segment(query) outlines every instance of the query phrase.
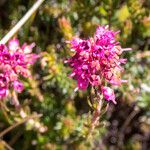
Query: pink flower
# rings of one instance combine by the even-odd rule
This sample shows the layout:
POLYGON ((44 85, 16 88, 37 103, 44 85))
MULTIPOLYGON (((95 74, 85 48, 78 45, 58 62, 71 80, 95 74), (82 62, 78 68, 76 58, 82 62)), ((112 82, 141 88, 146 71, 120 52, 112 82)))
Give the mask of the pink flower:
POLYGON ((18 50, 20 46, 19 45, 19 40, 15 38, 11 40, 10 39, 8 46, 9 50, 13 52, 17 50, 17 48, 18 50))
POLYGON ((4 97, 8 94, 8 89, 7 91, 8 86, 8 82, 9 82, 7 77, 3 74, 0 74, 0 99, 4 97))
POLYGON ((2 98, 6 97, 10 89, 15 88, 13 89, 20 93, 22 92, 24 88, 23 83, 19 80, 20 76, 22 76, 26 78, 31 76, 30 75, 29 66, 35 63, 35 62, 39 57, 40 56, 32 53, 32 48, 36 45, 33 43, 29 45, 25 44, 24 43, 21 47, 18 39, 13 39, 9 41, 8 46, 8 48, 6 45, 0 44, 0 98, 2 98))
POLYGON ((26 54, 27 54, 31 53, 33 48, 35 47, 35 43, 33 43, 29 45, 26 44, 28 43, 24 43, 22 47, 23 52, 26 54))
MULTIPOLYGON (((120 56, 124 50, 132 50, 130 49, 125 49, 121 48, 120 43, 116 41, 115 36, 115 35, 119 33, 120 32, 115 32, 111 30, 109 30, 107 26, 98 26, 95 33, 93 38, 85 39, 75 38, 71 41, 69 42, 71 45, 71 49, 73 49, 75 53, 73 57, 72 57, 67 61, 73 69, 71 74, 70 76, 77 80, 78 84, 78 89, 85 90, 86 90, 88 86, 98 87, 103 87, 104 83, 108 83, 112 85, 119 85, 123 82, 124 82, 121 78, 121 74, 124 70, 121 65, 126 63, 126 59, 124 59, 120 58, 120 56)), ((115 95, 113 99, 107 96, 106 100, 110 100, 114 102, 115 102, 115 95)), ((110 89, 106 91, 110 92, 110 89)), ((103 97, 106 97, 106 93, 105 96, 103 97)), ((113 92, 112 95, 114 95, 113 92)))
POLYGON ((8 50, 7 47, 3 44, 0 44, 0 53, 5 52, 9 51, 8 50))
POLYGON ((0 87, 3 88, 7 87, 7 85, 9 81, 8 77, 5 75, 1 73, 0 76, 0 87))
POLYGON ((111 101, 115 104, 116 104, 114 91, 110 88, 108 87, 103 87, 102 88, 101 87, 102 93, 104 97, 107 101, 111 101))
POLYGON ((14 85, 13 85, 15 90, 20 93, 22 92, 24 88, 23 84, 19 81, 14 81, 14 85))
POLYGON ((7 96, 8 94, 8 89, 6 88, 1 88, 0 86, 0 99, 1 99, 7 96))

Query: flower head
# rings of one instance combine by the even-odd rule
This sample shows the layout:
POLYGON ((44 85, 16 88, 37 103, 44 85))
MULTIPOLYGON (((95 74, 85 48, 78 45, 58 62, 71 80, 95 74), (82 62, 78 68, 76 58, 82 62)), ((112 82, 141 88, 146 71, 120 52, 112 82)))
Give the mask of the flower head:
POLYGON ((9 50, 13 52, 19 49, 20 45, 19 44, 19 40, 15 38, 11 40, 10 39, 8 46, 9 50))
POLYGON ((16 91, 20 93, 22 92, 24 88, 23 83, 19 80, 20 76, 26 77, 30 77, 30 75, 29 66, 35 62, 39 56, 35 54, 32 53, 32 50, 35 45, 34 43, 30 45, 24 44, 21 47, 18 39, 13 39, 9 41, 8 46, 8 48, 6 45, 0 44, 0 99, 6 97, 9 91, 9 90, 13 88, 16 91))
POLYGON ((102 87, 101 90, 104 97, 107 101, 111 101, 115 104, 116 104, 114 91, 110 88, 108 87, 102 87))
POLYGON ((77 80, 78 84, 78 89, 85 90, 89 86, 97 87, 102 90, 101 91, 101 92, 106 100, 115 102, 115 97, 114 93, 109 87, 105 87, 105 83, 107 83, 111 85, 119 85, 124 81, 122 80, 121 79, 121 74, 124 70, 121 65, 126 63, 126 59, 121 59, 120 56, 124 50, 125 49, 121 48, 120 43, 116 41, 115 36, 115 35, 119 33, 120 32, 115 32, 111 30, 109 30, 107 26, 98 26, 95 33, 93 38, 86 39, 74 38, 74 39, 70 41, 71 47, 75 52, 75 54, 69 60, 68 58, 68 62, 73 69, 71 74, 70 76, 77 80), (100 87, 104 87, 106 88, 99 88, 100 87))

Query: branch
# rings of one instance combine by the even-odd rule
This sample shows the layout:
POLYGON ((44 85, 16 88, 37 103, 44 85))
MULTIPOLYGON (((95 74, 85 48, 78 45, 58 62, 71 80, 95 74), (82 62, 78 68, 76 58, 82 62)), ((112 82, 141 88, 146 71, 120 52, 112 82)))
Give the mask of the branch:
POLYGON ((9 146, 10 145, 5 142, 6 141, 1 141, 8 150, 15 150, 13 148, 9 146))
POLYGON ((91 124, 91 126, 89 132, 89 136, 90 136, 95 128, 98 124, 101 112, 102 104, 102 98, 101 100, 100 96, 98 96, 98 103, 96 109, 93 113, 91 124))
POLYGON ((134 117, 139 113, 140 109, 137 107, 135 107, 131 113, 129 115, 122 126, 120 130, 119 136, 118 145, 120 148, 122 146, 125 134, 124 131, 125 133, 126 129, 134 117))
POLYGON ((31 16, 39 7, 44 1, 45 0, 37 0, 37 1, 29 10, 19 22, 8 32, 0 42, 2 44, 6 44, 13 36, 26 22, 31 16))
POLYGON ((3 131, 0 133, 0 139, 2 137, 10 131, 20 125, 24 123, 30 119, 33 118, 38 118, 42 116, 41 114, 36 115, 38 114, 34 115, 32 115, 25 118, 21 121, 16 123, 13 125, 7 128, 3 131))

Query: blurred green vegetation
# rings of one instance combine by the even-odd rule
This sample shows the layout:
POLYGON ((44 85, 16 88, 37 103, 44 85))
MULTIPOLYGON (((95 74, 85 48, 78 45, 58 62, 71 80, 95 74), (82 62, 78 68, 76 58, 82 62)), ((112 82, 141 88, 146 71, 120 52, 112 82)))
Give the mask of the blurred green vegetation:
MULTIPOLYGON (((20 30, 15 36, 22 42, 35 42, 37 46, 34 51, 36 53, 42 53, 42 57, 35 65, 32 69, 32 77, 24 82, 26 88, 23 93, 18 95, 21 106, 18 110, 10 104, 9 100, 1 103, 0 116, 0 131, 14 124, 22 119, 24 115, 26 116, 34 114, 44 114, 41 118, 28 120, 26 123, 15 128, 5 135, 3 138, 8 144, 16 150, 68 150, 105 150, 109 149, 142 150, 148 150, 150 145, 150 68, 150 10, 150 0, 46 0, 44 4, 39 9, 20 30), (123 47, 131 47, 133 51, 126 53, 122 56, 127 58, 128 62, 125 66, 125 72, 122 77, 128 80, 128 83, 123 85, 118 89, 116 89, 117 99, 118 105, 110 105, 107 112, 100 120, 100 126, 96 129, 91 137, 87 139, 88 126, 92 111, 87 101, 88 93, 80 91, 74 94, 74 89, 77 83, 67 75, 72 71, 64 62, 71 54, 69 48, 64 42, 70 39, 74 36, 79 36, 83 38, 91 36, 95 30, 97 25, 108 25, 114 30, 120 30, 120 35, 117 37, 123 47)), ((35 0, 0 0, 0 39, 17 23, 30 7, 34 4, 35 0)), ((5 150, 6 144, 0 140, 0 149, 5 150)))

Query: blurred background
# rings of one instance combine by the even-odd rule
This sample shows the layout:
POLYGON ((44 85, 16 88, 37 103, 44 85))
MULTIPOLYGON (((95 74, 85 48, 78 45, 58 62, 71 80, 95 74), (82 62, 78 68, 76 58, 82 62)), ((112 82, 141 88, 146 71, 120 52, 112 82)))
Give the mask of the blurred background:
MULTIPOLYGON (((15 36, 23 43, 26 42, 30 43, 35 42, 36 44, 35 53, 42 53, 41 59, 31 68, 32 72, 32 77, 23 81, 25 86, 24 92, 18 95, 21 108, 17 109, 7 100, 0 105, 0 132, 10 126, 22 121, 25 116, 30 116, 33 114, 43 114, 42 118, 28 119, 25 123, 21 124, 3 136, 3 140, 0 141, 0 150, 10 149, 6 147, 6 143, 16 150, 106 150, 148 150, 150 146, 150 37, 150 0, 46 0, 40 8, 19 31, 15 36), (128 79, 128 83, 123 85, 115 90, 117 97, 117 105, 110 104, 108 110, 100 119, 100 125, 94 131, 91 138, 87 138, 88 124, 93 110, 88 103, 88 92, 81 91, 74 93, 77 82, 67 76, 72 70, 63 62, 72 55, 69 48, 65 43, 66 40, 70 40, 74 35, 86 38, 92 36, 96 29, 97 25, 109 25, 112 29, 116 31, 120 30, 120 34, 117 38, 123 47, 130 47, 134 50, 127 53, 122 56, 128 59, 122 79, 128 79)), ((35 2, 35 0, 0 0, 0 39, 15 25, 35 2)))

